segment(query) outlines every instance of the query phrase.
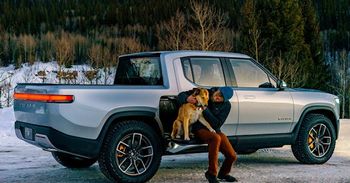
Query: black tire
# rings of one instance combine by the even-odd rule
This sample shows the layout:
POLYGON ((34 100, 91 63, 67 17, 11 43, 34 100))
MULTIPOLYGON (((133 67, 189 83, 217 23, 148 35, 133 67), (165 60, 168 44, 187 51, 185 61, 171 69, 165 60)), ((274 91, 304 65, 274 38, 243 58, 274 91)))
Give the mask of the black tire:
POLYGON ((159 167, 162 155, 160 139, 155 130, 148 125, 141 121, 130 120, 130 121, 119 122, 111 126, 104 140, 98 161, 100 166, 101 172, 109 179, 116 182, 145 182, 152 178, 157 171, 159 167))
POLYGON ((296 141, 292 146, 292 151, 296 159, 303 163, 308 164, 322 164, 328 161, 333 154, 336 142, 336 135, 335 128, 329 119, 325 116, 321 114, 308 114, 302 122, 296 141))
POLYGON ((87 168, 94 164, 97 160, 98 159, 89 159, 76 156, 65 153, 59 152, 52 152, 52 155, 57 162, 64 166, 68 168, 87 168))

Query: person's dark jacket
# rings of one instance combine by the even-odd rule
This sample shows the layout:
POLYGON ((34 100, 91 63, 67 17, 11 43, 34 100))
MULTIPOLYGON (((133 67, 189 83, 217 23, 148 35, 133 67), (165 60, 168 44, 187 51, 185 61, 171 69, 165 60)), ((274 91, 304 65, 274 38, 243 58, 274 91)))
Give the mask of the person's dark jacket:
MULTIPOLYGON (((223 124, 227 118, 231 108, 231 105, 229 101, 225 101, 220 103, 212 102, 210 98, 209 100, 207 109, 203 111, 203 115, 205 119, 209 122, 213 129, 217 132, 221 132, 220 128, 223 124)), ((193 92, 191 89, 190 91, 186 91, 182 92, 178 95, 178 102, 180 106, 183 104, 187 103, 187 99, 193 92)), ((192 127, 192 131, 195 131, 203 128, 207 128, 199 122, 195 122, 192 127)), ((210 89, 209 90, 209 95, 211 99, 212 94, 219 88, 215 87, 210 89)))

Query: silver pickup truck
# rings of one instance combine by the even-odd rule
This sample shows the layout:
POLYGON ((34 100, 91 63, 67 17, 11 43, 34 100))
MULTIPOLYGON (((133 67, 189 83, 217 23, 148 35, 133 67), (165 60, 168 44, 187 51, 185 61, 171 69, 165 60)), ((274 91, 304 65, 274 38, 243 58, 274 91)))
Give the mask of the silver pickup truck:
POLYGON ((329 160, 334 150, 339 129, 339 100, 336 96, 316 90, 298 89, 288 88, 285 83, 274 76, 266 69, 250 57, 242 54, 217 52, 189 51, 164 51, 129 54, 120 56, 113 85, 80 85, 34 84, 25 83, 17 85, 14 95, 15 99, 14 106, 16 120, 15 129, 18 138, 52 153, 53 157, 61 164, 70 168, 78 168, 89 167, 97 161, 103 174, 111 180, 119 182, 144 182, 152 178, 158 169, 163 155, 201 152, 206 151, 206 146, 194 138, 190 141, 172 140, 169 135, 178 110, 177 95, 181 92, 195 87, 232 86, 235 94, 231 99, 231 111, 221 130, 229 137, 229 139, 238 153, 252 153, 261 148, 276 147, 291 145, 293 153, 300 162, 310 164, 322 164, 329 160))

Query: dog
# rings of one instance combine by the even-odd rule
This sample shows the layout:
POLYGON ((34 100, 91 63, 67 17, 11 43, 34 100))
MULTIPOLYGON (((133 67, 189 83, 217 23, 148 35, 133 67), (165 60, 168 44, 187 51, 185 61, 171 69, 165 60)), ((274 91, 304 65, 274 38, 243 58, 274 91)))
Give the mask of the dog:
POLYGON ((215 132, 215 131, 211 126, 205 119, 202 114, 203 108, 207 106, 208 104, 209 97, 209 93, 207 89, 201 88, 194 88, 193 91, 192 96, 196 97, 197 103, 196 105, 191 103, 186 103, 180 106, 177 119, 174 121, 171 136, 172 139, 179 138, 183 134, 184 136, 184 140, 190 140, 189 136, 190 126, 197 121, 201 122, 202 124, 208 128, 210 132, 215 132), (183 131, 184 133, 182 133, 182 129, 183 131))

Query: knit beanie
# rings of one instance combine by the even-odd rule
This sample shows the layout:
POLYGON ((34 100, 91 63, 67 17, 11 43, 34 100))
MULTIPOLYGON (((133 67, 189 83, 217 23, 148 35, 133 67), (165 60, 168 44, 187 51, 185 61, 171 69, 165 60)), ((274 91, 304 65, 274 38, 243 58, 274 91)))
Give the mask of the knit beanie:
POLYGON ((233 89, 230 87, 219 87, 219 91, 220 91, 223 97, 224 101, 229 101, 229 100, 233 95, 233 89))

